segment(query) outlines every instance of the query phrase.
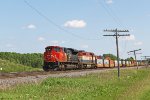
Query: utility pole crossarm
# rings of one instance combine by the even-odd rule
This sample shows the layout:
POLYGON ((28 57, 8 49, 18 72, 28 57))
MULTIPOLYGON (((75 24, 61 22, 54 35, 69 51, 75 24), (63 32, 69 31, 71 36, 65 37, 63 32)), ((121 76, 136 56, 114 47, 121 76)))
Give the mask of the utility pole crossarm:
POLYGON ((134 52, 135 51, 130 51, 126 53, 134 52))
POLYGON ((140 56, 143 57, 146 59, 150 57, 150 56, 140 56))
MULTIPOLYGON (((121 34, 123 35, 118 34, 117 36, 130 36, 130 34, 121 34)), ((112 35, 102 35, 105 36, 116 36, 116 34, 112 35)))
POLYGON ((115 35, 102 35, 105 36, 117 36, 115 35))
POLYGON ((150 56, 140 56, 143 57, 150 57, 150 56))
POLYGON ((130 32, 127 30, 119 30, 115 29, 116 30, 106 30, 108 29, 104 30, 104 32, 116 32, 116 31, 117 30, 118 33, 119 32, 130 32))
POLYGON ((136 50, 130 51, 127 53, 139 51, 142 49, 138 49, 136 50))

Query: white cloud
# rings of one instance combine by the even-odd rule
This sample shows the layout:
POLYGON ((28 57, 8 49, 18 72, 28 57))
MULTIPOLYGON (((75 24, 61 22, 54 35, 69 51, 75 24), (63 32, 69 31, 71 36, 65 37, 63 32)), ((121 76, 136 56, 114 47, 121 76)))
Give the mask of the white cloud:
POLYGON ((135 40, 135 36, 133 35, 129 35, 131 36, 122 37, 122 40, 130 41, 134 41, 135 40))
POLYGON ((68 41, 61 40, 63 41, 54 40, 53 41, 49 41, 53 44, 51 45, 56 45, 56 46, 66 43, 68 41))
POLYGON ((23 29, 36 29, 37 27, 33 24, 29 24, 25 26, 24 25, 23 29))
POLYGON ((140 42, 135 42, 134 45, 139 46, 143 44, 143 42, 139 41, 140 42))
POLYGON ((87 45, 83 45, 80 47, 85 49, 90 47, 87 45))
POLYGON ((65 27, 74 28, 84 28, 86 26, 86 22, 83 20, 70 20, 72 21, 67 21, 64 25, 65 27))
POLYGON ((112 4, 113 2, 113 0, 106 0, 107 5, 108 4, 112 4))
POLYGON ((45 41, 45 38, 43 37, 38 37, 38 41, 45 41))

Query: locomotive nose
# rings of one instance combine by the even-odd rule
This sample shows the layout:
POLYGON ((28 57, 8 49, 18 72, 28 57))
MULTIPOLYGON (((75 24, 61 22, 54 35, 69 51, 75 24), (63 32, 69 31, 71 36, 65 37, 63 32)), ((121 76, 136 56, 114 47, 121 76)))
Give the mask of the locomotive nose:
POLYGON ((49 61, 51 58, 51 54, 47 52, 45 52, 44 55, 45 61, 49 61))

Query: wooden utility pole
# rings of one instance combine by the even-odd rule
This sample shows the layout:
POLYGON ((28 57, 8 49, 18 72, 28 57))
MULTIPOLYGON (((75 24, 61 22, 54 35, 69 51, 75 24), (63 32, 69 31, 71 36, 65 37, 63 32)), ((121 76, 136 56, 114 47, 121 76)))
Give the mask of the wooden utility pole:
MULTIPOLYGON (((130 51, 127 53, 133 52, 134 54, 135 61, 137 62, 136 54, 138 54, 136 52, 141 50, 142 49, 138 49, 136 50, 130 51)), ((137 68, 138 70, 138 66, 137 64, 137 68)))
POLYGON ((150 57, 150 56, 142 56, 140 57, 144 57, 145 60, 150 57))
POLYGON ((116 41, 116 44, 117 56, 118 70, 118 79, 120 76, 120 71, 119 58, 119 49, 118 42, 118 38, 122 36, 130 36, 130 34, 117 34, 120 32, 130 32, 127 30, 118 30, 117 28, 113 30, 107 30, 107 29, 103 31, 106 32, 114 32, 116 34, 112 35, 102 35, 105 36, 111 36, 115 37, 116 41))
POLYGON ((148 66, 148 59, 150 56, 142 56, 140 57, 144 57, 145 61, 145 66, 148 66))

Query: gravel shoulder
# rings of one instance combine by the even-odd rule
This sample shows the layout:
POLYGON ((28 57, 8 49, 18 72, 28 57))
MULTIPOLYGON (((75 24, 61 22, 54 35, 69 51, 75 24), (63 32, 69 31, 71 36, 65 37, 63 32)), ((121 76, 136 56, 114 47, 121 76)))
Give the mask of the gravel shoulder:
MULTIPOLYGON (((31 75, 15 77, 7 78, 1 78, 0 81, 0 89, 3 89, 10 88, 17 85, 24 84, 34 83, 38 84, 38 83, 43 81, 45 79, 51 77, 51 78, 62 77, 78 77, 87 75, 93 73, 98 73, 106 71, 114 70, 118 70, 115 68, 111 69, 94 69, 86 70, 70 71, 70 72, 68 71, 64 72, 66 71, 61 72, 51 73, 47 72, 49 73, 40 72, 45 74, 38 74, 38 73, 34 75, 31 74, 31 75)), ((138 69, 135 67, 127 67, 125 68, 120 68, 123 69, 138 69)), ((138 68, 142 68, 145 66, 142 66, 138 68)))

